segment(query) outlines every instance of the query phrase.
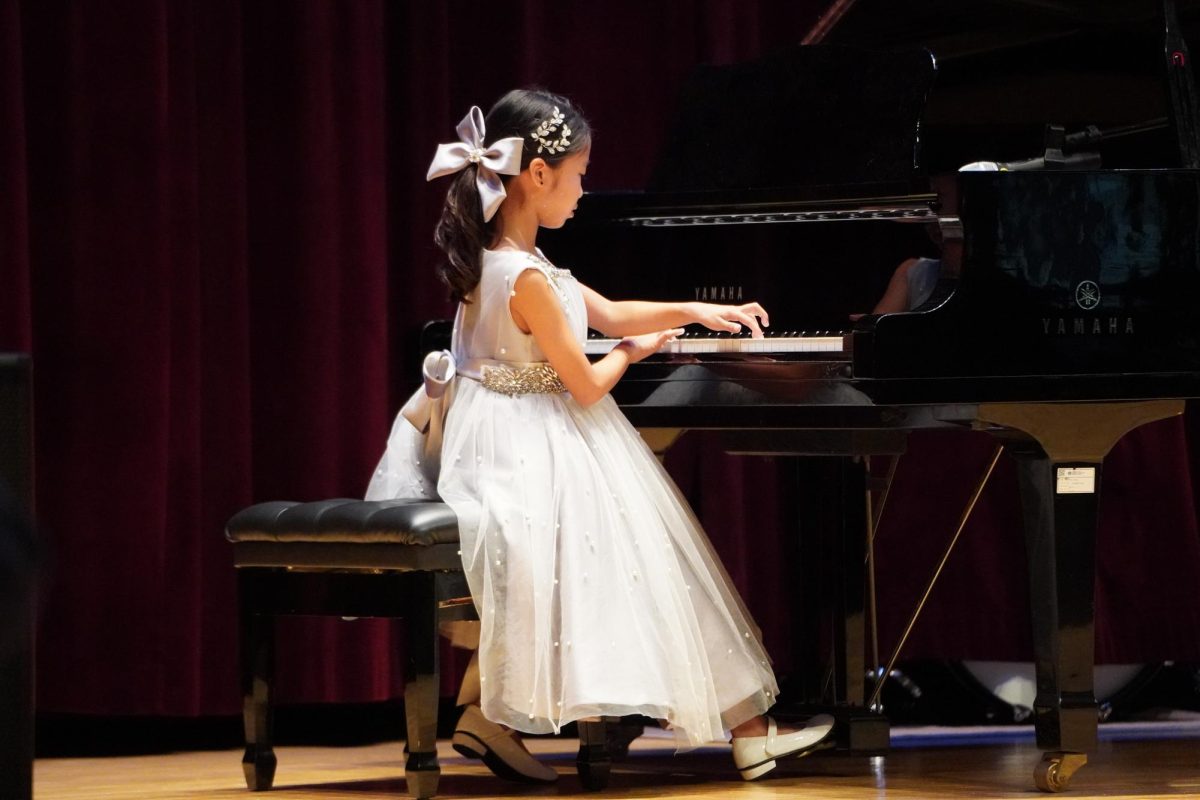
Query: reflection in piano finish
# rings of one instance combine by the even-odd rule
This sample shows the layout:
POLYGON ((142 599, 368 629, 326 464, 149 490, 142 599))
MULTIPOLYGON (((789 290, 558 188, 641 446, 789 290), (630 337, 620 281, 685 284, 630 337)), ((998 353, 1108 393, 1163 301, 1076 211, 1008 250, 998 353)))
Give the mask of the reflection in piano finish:
POLYGON ((1147 375, 1147 389, 1127 385, 1105 395, 1155 396, 1164 389, 1149 389, 1163 375, 1179 373, 1180 389, 1200 367, 1194 304, 1200 290, 1197 225, 1200 215, 1200 170, 1152 170, 962 173, 959 177, 965 254, 959 281, 934 309, 862 319, 855 331, 855 374, 863 377, 1026 376, 1147 375))

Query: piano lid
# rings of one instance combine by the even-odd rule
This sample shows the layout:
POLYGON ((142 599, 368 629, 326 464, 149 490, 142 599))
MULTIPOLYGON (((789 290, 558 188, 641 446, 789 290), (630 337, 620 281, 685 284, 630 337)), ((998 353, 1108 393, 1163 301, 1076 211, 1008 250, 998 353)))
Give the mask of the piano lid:
POLYGON ((696 67, 686 82, 648 190, 657 193, 759 190, 849 184, 909 184, 920 165, 920 118, 937 71, 933 56, 926 50, 883 51, 838 45, 787 48, 756 61, 728 65, 696 67))
MULTIPOLYGON (((1163 0, 930 0, 898 4, 892 0, 856 0, 824 35, 823 42, 873 48, 927 48, 937 56, 939 73, 924 116, 922 159, 927 174, 950 173, 965 163, 982 160, 1015 161, 1039 155, 1043 149, 1046 124, 1061 124, 1069 133, 1093 125, 1106 130, 1173 116, 1165 78, 1163 0)), ((1175 132, 1164 128, 1105 142, 1098 148, 1105 168, 1143 168, 1180 166, 1175 132)), ((1193 56, 1200 56, 1200 0, 1174 0, 1179 23, 1189 39, 1193 56)))
MULTIPOLYGON (((999 56, 1006 59, 1021 53, 1033 54, 1039 49, 1071 49, 1071 43, 1080 40, 1102 41, 1111 36, 1123 37, 1127 46, 1109 51, 1095 50, 1096 55, 1111 62, 1138 55, 1131 52, 1130 39, 1146 35, 1159 42, 1162 29, 1162 0, 970 0, 925 0, 900 4, 892 0, 856 0, 839 16, 820 41, 876 48, 929 48, 943 65, 984 56, 999 56)), ((1190 32, 1200 23, 1200 0, 1174 0, 1181 24, 1190 32)))
POLYGON ((936 198, 920 170, 921 115, 937 71, 934 58, 927 50, 882 51, 840 46, 794 46, 750 62, 695 68, 686 82, 647 191, 586 193, 573 226, 616 223, 643 226, 862 220, 928 221, 935 218, 936 198))
POLYGON ((870 310, 887 286, 894 267, 901 259, 933 250, 927 229, 936 219, 937 200, 919 170, 922 107, 935 79, 936 65, 929 51, 873 52, 846 46, 795 46, 751 62, 698 69, 687 83, 648 192, 590 192, 585 194, 570 225, 538 234, 545 252, 606 297, 628 297, 632 286, 647 300, 737 302, 762 299, 772 303, 774 331, 841 331, 849 325, 849 315, 870 310))

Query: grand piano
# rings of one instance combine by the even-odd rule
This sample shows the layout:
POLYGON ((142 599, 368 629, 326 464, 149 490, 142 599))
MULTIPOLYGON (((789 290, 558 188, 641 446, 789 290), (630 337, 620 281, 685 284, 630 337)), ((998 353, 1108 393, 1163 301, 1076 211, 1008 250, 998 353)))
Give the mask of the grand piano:
MULTIPOLYGON (((1160 163, 1115 170, 1098 166, 1101 130, 1074 137, 1048 126, 1035 154, 1003 171, 960 172, 937 184, 926 176, 924 112, 937 90, 938 58, 926 48, 865 49, 848 44, 807 44, 749 63, 699 69, 689 81, 647 191, 586 194, 571 225, 542 239, 545 251, 606 296, 671 300, 762 301, 772 313, 772 333, 764 340, 692 331, 663 353, 631 367, 612 393, 625 413, 660 453, 687 430, 717 431, 729 452, 822 457, 817 471, 837 509, 815 521, 821 534, 801 583, 805 600, 828 599, 835 625, 826 665, 815 664, 802 688, 807 700, 831 707, 838 716, 838 746, 851 752, 878 753, 887 748, 888 726, 875 698, 865 698, 864 625, 873 521, 867 457, 902 453, 910 432, 940 427, 987 430, 1018 467, 1026 539, 1037 679, 1034 721, 1043 758, 1033 772, 1040 789, 1062 791, 1097 744, 1097 708, 1092 681, 1094 541, 1104 456, 1123 435, 1143 424, 1181 414, 1187 398, 1200 397, 1200 319, 1191 307, 1200 287, 1200 166, 1193 79, 1172 2, 1163 3, 1166 118, 1135 126, 1170 138, 1172 152, 1160 163), (922 255, 940 257, 940 279, 923 304, 902 311, 868 314, 901 259, 922 255)), ((1119 26, 1122 10, 1080 3, 1078 19, 1119 26)), ((821 39, 851 4, 839 1, 821 21, 821 39)), ((989 157, 956 145, 961 161, 989 157)), ((596 339, 588 350, 603 353, 614 342, 596 339)))

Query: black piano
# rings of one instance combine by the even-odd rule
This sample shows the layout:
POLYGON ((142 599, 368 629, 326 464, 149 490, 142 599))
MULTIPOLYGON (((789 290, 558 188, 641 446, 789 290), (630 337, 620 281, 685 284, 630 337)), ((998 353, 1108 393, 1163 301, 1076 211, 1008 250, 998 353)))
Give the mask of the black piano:
MULTIPOLYGON (((832 707, 839 719, 838 745, 853 752, 876 753, 887 748, 888 722, 864 691, 864 588, 871 527, 866 457, 902 453, 910 431, 966 426, 991 432, 1018 465, 1028 554, 1037 676, 1036 732, 1045 756, 1034 772, 1040 789, 1061 791, 1097 744, 1097 708, 1092 685, 1094 539, 1104 457, 1119 438, 1140 425, 1182 413, 1186 398, 1200 397, 1200 319, 1192 309, 1200 287, 1200 183, 1193 88, 1183 41, 1170 29, 1166 51, 1171 113, 1142 127, 1173 142, 1163 163, 1122 170, 1099 166, 1081 137, 1053 127, 1038 132, 1038 151, 1005 171, 953 172, 949 185, 926 178, 924 110, 937 89, 938 59, 926 49, 877 50, 831 43, 793 48, 753 63, 699 69, 687 85, 650 188, 643 192, 587 194, 569 226, 544 236, 542 246, 558 264, 611 298, 764 302, 773 320, 768 339, 690 331, 666 352, 631 367, 612 394, 654 448, 662 452, 685 430, 719 431, 729 452, 826 457, 818 469, 838 510, 815 521, 824 537, 812 548, 839 569, 801 579, 807 601, 833 597, 832 683, 819 663, 804 687, 807 701, 832 707), (902 258, 937 257, 937 282, 914 308, 870 314, 902 258)), ((1101 22, 1120 28, 1120 14, 1109 7, 1101 22)), ((614 343, 596 339, 588 349, 601 354, 614 343)))

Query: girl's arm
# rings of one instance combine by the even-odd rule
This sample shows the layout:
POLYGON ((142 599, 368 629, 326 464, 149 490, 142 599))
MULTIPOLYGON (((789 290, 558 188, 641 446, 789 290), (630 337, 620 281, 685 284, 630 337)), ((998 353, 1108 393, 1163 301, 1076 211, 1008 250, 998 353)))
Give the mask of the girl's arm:
POLYGON ((683 302, 673 303, 638 301, 611 301, 588 287, 581 284, 590 327, 610 337, 630 336, 698 322, 711 330, 734 332, 740 332, 745 325, 756 339, 762 336, 759 320, 764 328, 770 323, 766 311, 757 303, 734 305, 722 305, 699 302, 683 302))
POLYGON ((572 332, 559 300, 545 276, 535 269, 526 269, 517 277, 509 304, 513 318, 520 329, 532 335, 565 386, 577 402, 586 407, 601 399, 618 381, 629 364, 638 361, 655 352, 667 342, 682 333, 681 328, 662 330, 624 339, 609 353, 594 363, 588 360, 572 332))

